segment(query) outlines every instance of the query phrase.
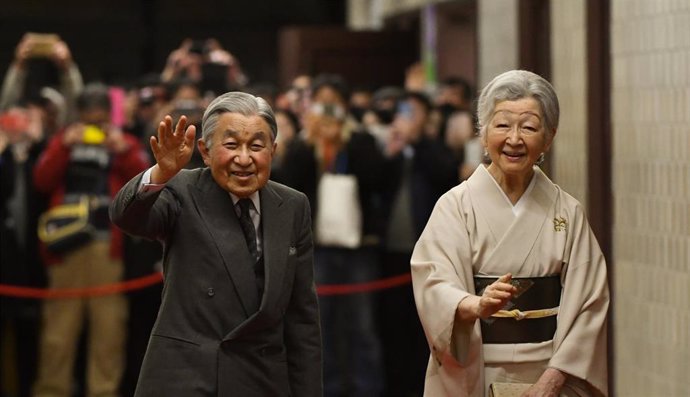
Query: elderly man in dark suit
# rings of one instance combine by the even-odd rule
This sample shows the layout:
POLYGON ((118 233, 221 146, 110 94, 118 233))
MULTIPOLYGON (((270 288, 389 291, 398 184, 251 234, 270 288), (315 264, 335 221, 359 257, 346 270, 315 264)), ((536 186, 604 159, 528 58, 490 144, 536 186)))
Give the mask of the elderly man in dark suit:
POLYGON ((197 143, 207 168, 183 171, 192 154, 196 130, 182 116, 174 128, 170 115, 159 124, 157 137, 151 137, 150 142, 157 164, 132 180, 118 193, 110 212, 113 222, 128 233, 162 241, 164 245, 164 265, 165 283, 161 307, 149 342, 135 396, 318 396, 322 395, 321 342, 317 300, 313 279, 313 252, 310 210, 306 197, 301 193, 268 180, 277 131, 273 111, 264 100, 245 93, 231 92, 215 98, 203 115, 202 136, 197 143))

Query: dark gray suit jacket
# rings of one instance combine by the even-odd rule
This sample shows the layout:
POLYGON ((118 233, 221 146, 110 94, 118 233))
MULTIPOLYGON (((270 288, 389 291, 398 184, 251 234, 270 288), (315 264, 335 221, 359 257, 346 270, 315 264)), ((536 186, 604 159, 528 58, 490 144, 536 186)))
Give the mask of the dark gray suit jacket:
POLYGON ((208 168, 182 171, 157 192, 138 192, 141 175, 134 178, 118 193, 110 209, 111 220, 127 233, 164 242, 164 287, 161 307, 149 343, 136 390, 135 396, 244 396, 322 396, 321 343, 317 300, 313 278, 313 249, 310 211, 306 195, 271 181, 260 191, 265 281, 263 297, 259 296, 249 251, 229 194, 215 182, 208 168))

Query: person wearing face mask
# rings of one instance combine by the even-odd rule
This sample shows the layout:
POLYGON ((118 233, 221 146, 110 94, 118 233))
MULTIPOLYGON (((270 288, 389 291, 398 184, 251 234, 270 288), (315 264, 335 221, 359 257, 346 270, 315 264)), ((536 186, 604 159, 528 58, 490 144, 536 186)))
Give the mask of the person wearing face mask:
POLYGON ((357 122, 361 124, 365 113, 370 106, 372 102, 372 91, 367 88, 362 86, 358 87, 355 87, 350 94, 349 99, 349 112, 357 122))
POLYGON ((375 91, 372 96, 369 107, 367 108, 362 117, 362 125, 371 135, 375 137, 378 144, 383 151, 389 138, 391 125, 395 115, 399 99, 403 96, 404 92, 403 88, 392 86, 386 86, 375 91))
POLYGON ((488 166, 480 165, 467 181, 452 189, 440 198, 412 254, 411 267, 416 305, 431 351, 426 374, 425 396, 462 396, 480 397, 507 387, 521 389, 520 396, 599 396, 607 394, 607 315, 609 300, 606 263, 580 203, 550 180, 539 168, 540 161, 551 146, 556 135, 559 117, 558 99, 551 83, 529 71, 513 70, 495 77, 481 92, 477 110, 482 144, 491 161, 488 166))
MULTIPOLYGON (((124 268, 122 260, 122 234, 108 221, 107 210, 109 202, 124 182, 149 166, 148 157, 135 136, 126 133, 111 125, 111 104, 108 87, 97 82, 86 86, 77 99, 78 121, 69 125, 50 139, 33 169, 33 180, 36 191, 47 195, 50 209, 87 202, 89 231, 88 237, 59 245, 45 243, 41 245, 41 252, 47 267, 49 288, 82 288, 115 283, 122 280, 124 268)), ((32 396, 70 396, 72 392, 72 371, 82 327, 88 323, 87 364, 86 386, 88 395, 116 396, 118 392, 119 384, 124 368, 124 348, 128 315, 126 299, 122 293, 105 296, 47 300, 43 303, 43 316, 37 377, 32 396)), ((39 234, 51 231, 39 225, 39 234)))

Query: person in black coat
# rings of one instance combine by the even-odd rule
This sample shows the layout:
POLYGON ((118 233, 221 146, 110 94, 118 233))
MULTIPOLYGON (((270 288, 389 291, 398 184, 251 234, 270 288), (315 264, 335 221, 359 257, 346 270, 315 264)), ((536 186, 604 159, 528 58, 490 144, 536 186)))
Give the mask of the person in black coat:
MULTIPOLYGON (((1 114, 0 133, 0 284, 5 284, 23 287, 44 287, 46 282, 44 268, 38 253, 37 224, 39 215, 47 208, 46 198, 36 192, 31 181, 34 166, 45 144, 42 124, 43 110, 33 105, 25 106, 12 106, 8 111, 1 114)), ((15 342, 12 347, 2 342, 0 349, 0 358, 15 357, 13 364, 17 374, 18 396, 29 396, 36 370, 36 362, 38 354, 38 332, 40 328, 40 301, 6 296, 0 296, 0 341, 7 341, 6 332, 12 333, 15 342), (9 348, 15 349, 12 353, 9 348)), ((0 392, 4 391, 4 382, 11 383, 9 377, 4 374, 0 379, 0 392)))
MULTIPOLYGON (((386 147, 387 160, 384 167, 385 176, 384 196, 386 225, 382 243, 382 271, 384 277, 393 277, 410 272, 410 260, 412 251, 439 197, 448 190, 459 183, 458 161, 449 148, 429 130, 432 105, 424 94, 416 92, 407 92, 400 98, 386 147)), ((388 379, 395 380, 387 383, 386 396, 422 395, 423 389, 426 359, 429 353, 424 335, 417 315, 411 284, 397 288, 383 291, 380 295, 381 315, 379 324, 384 340, 384 354, 388 379)))

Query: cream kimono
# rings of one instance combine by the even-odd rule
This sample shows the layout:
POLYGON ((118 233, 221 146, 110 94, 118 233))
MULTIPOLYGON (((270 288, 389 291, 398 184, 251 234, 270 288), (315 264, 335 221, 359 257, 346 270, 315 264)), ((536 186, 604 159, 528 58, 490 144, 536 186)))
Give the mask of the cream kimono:
POLYGON ((431 351, 425 382, 425 396, 482 396, 485 390, 484 363, 495 365, 545 361, 547 365, 586 381, 599 393, 605 395, 607 388, 607 353, 606 320, 609 300, 605 260, 590 228, 582 207, 574 198, 555 185, 535 166, 534 187, 526 193, 523 210, 516 218, 509 202, 484 166, 480 166, 469 179, 440 198, 413 252, 411 263, 414 293, 418 311, 431 351), (455 322, 456 309, 460 301, 474 291, 473 274, 499 276, 509 272, 516 278, 561 274, 562 293, 554 340, 538 343, 502 344, 482 344, 479 320, 470 325, 455 322))

